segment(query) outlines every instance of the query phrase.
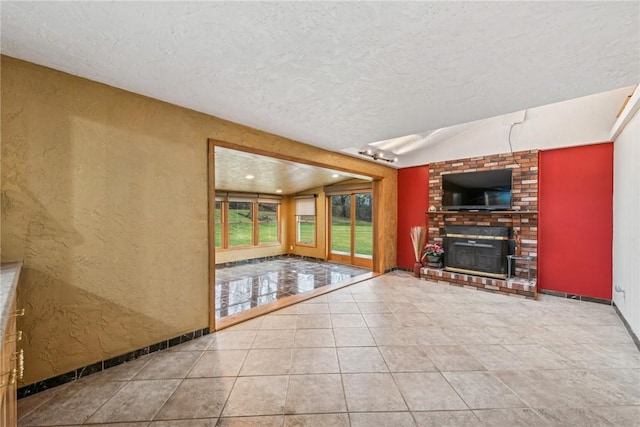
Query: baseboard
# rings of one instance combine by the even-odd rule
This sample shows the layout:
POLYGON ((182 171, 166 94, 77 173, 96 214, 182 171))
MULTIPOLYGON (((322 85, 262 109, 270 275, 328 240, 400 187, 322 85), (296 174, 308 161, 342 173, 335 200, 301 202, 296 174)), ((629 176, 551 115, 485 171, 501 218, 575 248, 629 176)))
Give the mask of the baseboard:
POLYGON ((108 359, 85 366, 76 369, 54 377, 50 378, 19 388, 17 393, 19 399, 38 393, 43 391, 87 376, 138 358, 144 355, 150 354, 161 350, 181 344, 210 333, 209 328, 207 327, 166 340, 108 359))
POLYGON ((245 265, 263 263, 261 262, 291 258, 296 258, 304 260, 316 261, 325 262, 326 260, 319 258, 306 256, 302 255, 292 254, 279 254, 281 255, 276 255, 233 261, 223 263, 219 263, 215 265, 215 269, 220 269, 239 266, 245 265))
POLYGON ((608 299, 603 299, 572 294, 547 290, 538 289, 538 294, 543 294, 560 297, 568 299, 572 299, 587 302, 591 302, 608 305, 612 305, 613 301, 608 299))
POLYGON ((622 321, 627 330, 639 351, 640 351, 640 340, 638 337, 631 328, 631 327, 615 303, 616 302, 612 302, 612 304, 616 312, 622 321))

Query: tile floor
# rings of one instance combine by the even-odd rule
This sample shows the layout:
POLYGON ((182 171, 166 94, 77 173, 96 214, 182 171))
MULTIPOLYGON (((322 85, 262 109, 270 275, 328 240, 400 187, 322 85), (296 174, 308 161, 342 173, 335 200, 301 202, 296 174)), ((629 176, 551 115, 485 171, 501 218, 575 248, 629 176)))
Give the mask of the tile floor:
POLYGON ((230 426, 457 426, 640 426, 640 353, 611 306, 541 295, 538 302, 417 280, 407 273, 396 272, 383 275, 131 362, 19 401, 20 426, 94 425, 163 427, 230 426))
POLYGON ((279 259, 216 269, 216 318, 228 316, 293 295, 297 295, 314 289, 348 280, 356 276, 371 272, 371 270, 342 264, 290 257, 284 257, 279 259))

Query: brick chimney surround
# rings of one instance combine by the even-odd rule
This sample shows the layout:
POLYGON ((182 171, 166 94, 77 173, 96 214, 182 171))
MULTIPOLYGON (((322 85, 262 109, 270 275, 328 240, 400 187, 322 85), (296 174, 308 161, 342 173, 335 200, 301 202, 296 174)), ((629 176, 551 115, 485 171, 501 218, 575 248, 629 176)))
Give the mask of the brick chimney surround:
POLYGON ((538 149, 511 153, 506 153, 433 163, 429 165, 429 203, 430 209, 427 213, 428 243, 443 242, 446 226, 475 226, 508 227, 512 230, 511 247, 517 246, 516 255, 531 257, 530 272, 527 268, 527 260, 515 259, 515 275, 508 279, 489 277, 424 267, 421 271, 421 279, 476 289, 535 299, 537 295, 536 279, 537 275, 538 217, 538 149), (442 175, 456 173, 505 169, 512 168, 512 210, 471 212, 465 211, 443 211, 442 206, 442 175))

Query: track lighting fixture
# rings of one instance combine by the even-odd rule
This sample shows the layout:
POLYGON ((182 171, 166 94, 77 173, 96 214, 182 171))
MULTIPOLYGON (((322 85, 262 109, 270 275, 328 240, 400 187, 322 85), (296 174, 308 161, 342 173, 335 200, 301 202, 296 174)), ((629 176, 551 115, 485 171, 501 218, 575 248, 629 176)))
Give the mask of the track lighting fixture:
POLYGON ((374 151, 370 149, 366 149, 368 150, 362 150, 358 151, 358 154, 370 157, 374 160, 377 161, 383 161, 391 163, 397 162, 399 158, 395 157, 388 157, 388 155, 381 151, 374 151))

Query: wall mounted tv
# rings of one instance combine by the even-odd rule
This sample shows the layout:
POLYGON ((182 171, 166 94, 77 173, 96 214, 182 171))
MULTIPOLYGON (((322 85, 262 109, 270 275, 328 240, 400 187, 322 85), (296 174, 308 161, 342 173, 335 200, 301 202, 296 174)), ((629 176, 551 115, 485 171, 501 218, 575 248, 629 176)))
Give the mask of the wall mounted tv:
POLYGON ((507 169, 449 174, 442 175, 442 209, 447 210, 506 210, 512 208, 512 169, 507 169))

